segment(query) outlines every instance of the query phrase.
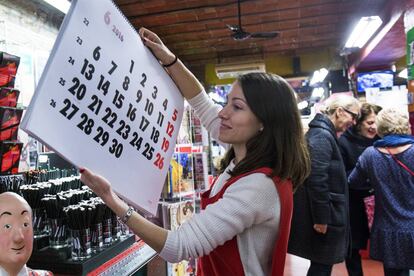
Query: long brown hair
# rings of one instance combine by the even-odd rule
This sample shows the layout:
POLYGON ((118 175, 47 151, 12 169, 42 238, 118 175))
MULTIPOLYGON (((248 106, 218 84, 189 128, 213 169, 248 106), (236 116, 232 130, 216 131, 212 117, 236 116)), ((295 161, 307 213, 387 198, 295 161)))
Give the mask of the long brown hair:
MULTIPOLYGON (((294 91, 284 79, 277 75, 264 73, 249 73, 239 77, 237 81, 240 85, 244 95, 250 108, 263 125, 263 130, 248 141, 246 145, 247 149, 245 158, 238 163, 233 170, 229 172, 231 176, 236 176, 261 167, 269 167, 273 169, 273 175, 283 179, 292 179, 294 189, 303 182, 310 172, 310 161, 309 154, 304 136, 302 125, 294 91)), ((235 156, 233 148, 230 148, 222 161, 221 166, 222 171, 226 168, 235 156)))

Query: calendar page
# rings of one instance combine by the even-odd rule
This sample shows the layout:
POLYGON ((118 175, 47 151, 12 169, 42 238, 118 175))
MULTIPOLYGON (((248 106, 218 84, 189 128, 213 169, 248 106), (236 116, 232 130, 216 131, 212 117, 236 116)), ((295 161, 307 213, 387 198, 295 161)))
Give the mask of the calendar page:
POLYGON ((76 166, 84 166, 105 177, 111 182, 115 191, 134 205, 155 214, 159 198, 173 151, 183 112, 183 98, 172 80, 148 49, 143 44, 138 34, 111 0, 74 0, 68 13, 65 18, 51 54, 34 95, 22 123, 22 129, 37 138, 76 166))

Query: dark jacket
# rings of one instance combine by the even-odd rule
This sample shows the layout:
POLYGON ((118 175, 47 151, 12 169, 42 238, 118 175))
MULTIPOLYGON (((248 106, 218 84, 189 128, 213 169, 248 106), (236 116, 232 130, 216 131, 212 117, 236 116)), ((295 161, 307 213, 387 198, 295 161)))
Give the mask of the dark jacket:
MULTIPOLYGON (((357 249, 366 249, 369 236, 368 222, 363 199, 372 193, 368 190, 355 189, 349 188, 350 219, 352 242, 352 248, 357 249)), ((357 133, 354 128, 349 128, 339 139, 339 144, 347 175, 351 173, 357 162, 359 157, 365 149, 373 144, 378 138, 370 139, 362 136, 357 133)))
POLYGON ((311 174, 305 182, 296 192, 294 196, 294 208, 288 252, 295 255, 317 262, 325 264, 332 264, 342 262, 349 253, 349 240, 350 240, 349 229, 348 193, 346 172, 343 163, 334 126, 332 122, 325 115, 317 114, 313 120, 309 123, 309 130, 306 135, 311 156, 311 174), (326 234, 318 234, 313 228, 313 224, 328 224, 328 229, 326 234))

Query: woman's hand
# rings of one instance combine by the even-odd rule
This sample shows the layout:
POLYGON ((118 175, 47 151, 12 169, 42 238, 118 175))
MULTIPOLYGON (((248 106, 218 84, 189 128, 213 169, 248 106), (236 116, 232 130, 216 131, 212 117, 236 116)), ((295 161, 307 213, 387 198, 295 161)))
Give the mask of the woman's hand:
POLYGON ((321 234, 326 234, 327 230, 327 224, 313 224, 315 225, 313 227, 315 231, 321 234))
POLYGON ((85 168, 80 168, 79 170, 81 174, 81 176, 80 180, 86 185, 98 196, 105 202, 107 201, 109 197, 113 196, 111 185, 108 180, 101 176, 96 174, 85 168))
POLYGON ((143 27, 142 26, 139 30, 139 34, 144 44, 145 45, 149 48, 157 59, 163 64, 169 64, 175 60, 175 55, 168 49, 157 35, 153 32, 143 27))

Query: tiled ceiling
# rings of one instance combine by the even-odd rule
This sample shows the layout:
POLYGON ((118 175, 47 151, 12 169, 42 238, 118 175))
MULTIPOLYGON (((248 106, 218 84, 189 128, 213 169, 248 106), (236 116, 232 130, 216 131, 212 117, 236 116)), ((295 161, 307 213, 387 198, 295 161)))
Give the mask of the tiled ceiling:
POLYGON ((263 58, 274 55, 286 55, 295 56, 305 52, 320 51, 326 49, 336 49, 338 54, 356 21, 363 15, 373 15, 386 9, 386 4, 392 1, 402 2, 406 0, 259 0, 241 1, 241 22, 244 30, 250 32, 276 31, 280 33, 275 39, 252 38, 241 41, 235 41, 232 37, 227 25, 238 25, 238 15, 237 0, 149 0, 114 0, 133 25, 137 28, 144 26, 158 33, 165 43, 185 62, 190 66, 198 66, 208 63, 217 63, 225 61, 236 61, 254 58, 263 58))

